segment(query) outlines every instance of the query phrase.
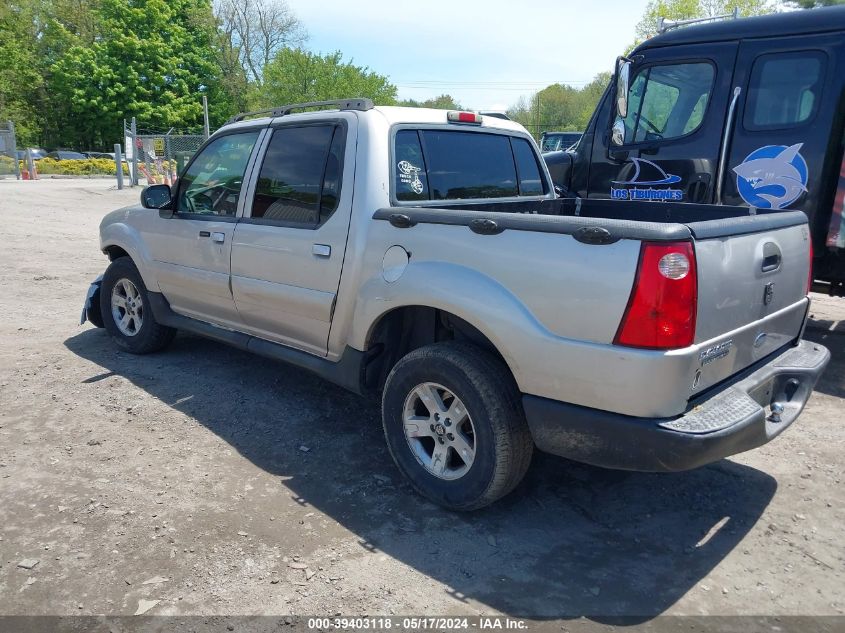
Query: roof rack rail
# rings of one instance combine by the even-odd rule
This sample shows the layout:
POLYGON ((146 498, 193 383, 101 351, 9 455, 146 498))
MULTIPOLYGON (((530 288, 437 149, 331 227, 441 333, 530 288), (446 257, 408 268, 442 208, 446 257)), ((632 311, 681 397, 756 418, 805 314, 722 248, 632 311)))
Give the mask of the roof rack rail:
POLYGON ((256 115, 265 114, 271 117, 278 117, 288 115, 294 110, 302 110, 300 109, 334 106, 341 110, 345 110, 368 111, 374 107, 373 100, 366 98, 355 98, 351 99, 345 99, 322 101, 309 102, 285 105, 267 109, 249 112, 240 113, 230 118, 226 124, 237 122, 256 115))
POLYGON ((739 19, 739 10, 736 6, 732 13, 721 15, 673 21, 659 16, 657 26, 658 34, 662 34, 673 29, 689 25, 726 19, 739 19))

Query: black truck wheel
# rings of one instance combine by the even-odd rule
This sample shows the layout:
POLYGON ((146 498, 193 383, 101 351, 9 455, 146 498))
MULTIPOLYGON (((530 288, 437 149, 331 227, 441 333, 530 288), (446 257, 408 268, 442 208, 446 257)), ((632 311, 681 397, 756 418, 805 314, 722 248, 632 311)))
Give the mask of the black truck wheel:
POLYGON ((472 510, 488 505, 510 492, 522 479, 529 465, 533 450, 533 443, 520 402, 518 389, 507 367, 496 357, 482 349, 468 344, 447 342, 433 344, 410 352, 397 363, 388 376, 382 400, 383 426, 389 450, 396 464, 417 491, 437 504, 452 510, 472 510))

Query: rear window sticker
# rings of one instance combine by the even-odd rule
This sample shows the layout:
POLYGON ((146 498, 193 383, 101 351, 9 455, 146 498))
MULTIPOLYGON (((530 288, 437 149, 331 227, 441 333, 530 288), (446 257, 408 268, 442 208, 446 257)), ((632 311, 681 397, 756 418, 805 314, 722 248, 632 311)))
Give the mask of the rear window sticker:
POLYGON ((420 180, 419 175, 421 168, 414 165, 408 161, 404 160, 398 163, 397 165, 399 172, 399 179, 402 184, 408 185, 415 194, 421 194, 424 190, 423 182, 420 180))

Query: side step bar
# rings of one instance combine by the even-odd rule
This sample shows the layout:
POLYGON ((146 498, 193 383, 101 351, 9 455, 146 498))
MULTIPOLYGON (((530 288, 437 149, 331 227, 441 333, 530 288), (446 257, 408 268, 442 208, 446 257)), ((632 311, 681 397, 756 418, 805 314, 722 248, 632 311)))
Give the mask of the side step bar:
POLYGON ((224 343, 236 348, 254 353, 275 360, 285 362, 309 371, 356 394, 364 395, 364 373, 366 364, 371 355, 347 346, 339 361, 335 362, 292 348, 243 333, 219 327, 178 314, 172 311, 167 301, 162 294, 148 291, 148 296, 156 321, 164 325, 192 333, 224 343))

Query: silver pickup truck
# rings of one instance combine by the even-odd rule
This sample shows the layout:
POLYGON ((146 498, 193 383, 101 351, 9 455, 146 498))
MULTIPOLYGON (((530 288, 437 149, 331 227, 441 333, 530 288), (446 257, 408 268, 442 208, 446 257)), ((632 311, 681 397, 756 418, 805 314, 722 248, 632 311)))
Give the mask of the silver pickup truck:
POLYGON ((754 214, 753 209, 663 202, 558 199, 533 139, 515 122, 464 112, 373 106, 367 99, 353 99, 240 115, 215 133, 186 167, 174 188, 156 184, 142 191, 142 205, 109 213, 100 226, 101 247, 112 263, 91 287, 82 317, 106 329, 120 348, 139 355, 166 348, 178 328, 305 368, 361 395, 381 398, 384 433, 395 464, 421 494, 449 509, 477 509, 509 493, 525 475, 534 448, 608 468, 666 472, 693 468, 766 443, 790 425, 802 410, 830 356, 823 346, 800 339, 807 315, 810 254, 806 216, 797 212, 754 214))

